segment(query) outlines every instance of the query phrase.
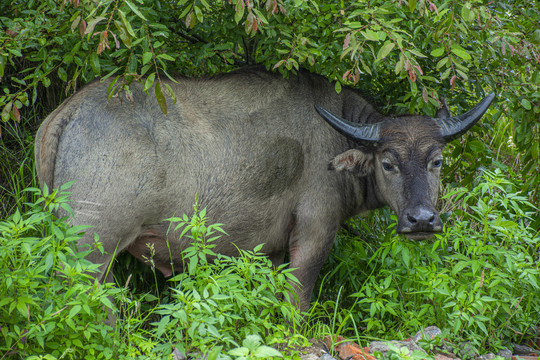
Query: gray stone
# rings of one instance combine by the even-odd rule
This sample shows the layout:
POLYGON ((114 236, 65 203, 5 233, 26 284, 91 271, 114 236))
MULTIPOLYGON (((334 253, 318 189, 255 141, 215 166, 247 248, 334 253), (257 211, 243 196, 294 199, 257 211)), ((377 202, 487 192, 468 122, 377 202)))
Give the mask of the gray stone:
POLYGON ((513 354, 516 355, 526 355, 537 354, 537 351, 534 349, 526 345, 512 344, 514 349, 513 354))
POLYGON ((418 331, 413 338, 413 342, 417 342, 422 339, 428 340, 432 340, 433 339, 442 333, 442 332, 438 327, 434 326, 428 326, 422 331, 418 331))
POLYGON ((499 350, 497 354, 499 356, 504 358, 505 359, 512 359, 512 351, 506 348, 502 348, 504 349, 499 350))
POLYGON ((172 356, 173 354, 173 360, 185 360, 187 359, 183 353, 176 348, 173 351, 172 356))
POLYGON ((329 354, 328 353, 324 353, 319 359, 320 360, 337 360, 329 354))
POLYGON ((411 352, 416 350, 421 351, 425 353, 425 351, 413 341, 374 341, 369 344, 370 352, 373 353, 377 351, 383 353, 381 354, 386 354, 389 350, 388 344, 390 343, 399 348, 405 347, 411 352))

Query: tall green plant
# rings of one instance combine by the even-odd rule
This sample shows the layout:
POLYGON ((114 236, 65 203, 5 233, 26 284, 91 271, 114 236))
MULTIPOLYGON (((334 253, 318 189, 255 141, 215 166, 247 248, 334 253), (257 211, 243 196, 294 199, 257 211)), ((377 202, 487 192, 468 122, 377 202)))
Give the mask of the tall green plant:
MULTIPOLYGON (((216 246, 214 242, 225 234, 220 224, 207 225, 206 213, 205 209, 199 210, 196 205, 192 217, 171 218, 170 221, 177 223, 176 230, 182 229, 180 236, 192 239, 192 244, 180 254, 170 254, 182 257, 184 271, 170 279, 172 286, 171 301, 160 305, 156 311, 162 318, 154 324, 152 332, 156 339, 165 339, 164 348, 175 346, 183 353, 194 351, 206 353, 219 344, 225 351, 241 347, 251 336, 258 335, 268 343, 281 343, 308 342, 300 335, 294 333, 300 329, 300 315, 291 303, 279 296, 289 297, 298 281, 284 265, 273 269, 271 262, 261 251, 262 245, 256 246, 252 251, 240 250, 237 257, 232 257, 216 254, 212 249, 216 246)), ((265 347, 257 350, 248 346, 246 356, 252 352, 251 356, 256 357, 265 347)), ((231 355, 240 356, 243 350, 232 351, 231 355)), ((270 352, 267 357, 276 355, 270 352)))
MULTIPOLYGON (((70 227, 66 219, 57 219, 54 214, 60 207, 70 211, 67 201, 69 183, 59 189, 49 192, 46 186, 42 193, 37 189, 27 189, 35 193, 37 200, 24 214, 17 210, 5 220, 0 221, 0 316, 0 355, 12 358, 26 358, 30 356, 48 354, 48 358, 83 358, 90 355, 96 358, 114 358, 118 353, 114 344, 117 340, 112 327, 105 325, 109 311, 113 311, 114 307, 108 298, 119 291, 97 283, 90 274, 99 268, 83 258, 95 248, 80 252, 76 244, 86 226, 70 227)), ((95 243, 99 251, 100 244, 95 243)))

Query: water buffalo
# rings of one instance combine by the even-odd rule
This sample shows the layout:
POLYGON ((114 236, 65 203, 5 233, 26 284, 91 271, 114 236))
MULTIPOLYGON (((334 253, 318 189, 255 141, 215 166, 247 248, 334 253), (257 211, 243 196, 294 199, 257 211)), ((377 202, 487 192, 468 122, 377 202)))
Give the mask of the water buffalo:
MULTIPOLYGON (((263 250, 275 264, 281 264, 288 252, 291 267, 303 286, 297 292, 301 309, 307 309, 316 278, 331 248, 340 223, 355 214, 389 205, 398 216, 398 231, 414 239, 423 239, 443 228, 435 206, 438 194, 443 148, 448 141, 461 135, 479 120, 495 97, 492 93, 470 111, 458 117, 434 118, 423 116, 383 116, 354 91, 347 88, 338 94, 325 78, 306 72, 285 79, 279 75, 256 69, 243 70, 208 79, 178 79, 170 84, 176 96, 176 104, 168 99, 168 113, 163 115, 152 91, 146 95, 139 84, 132 84, 132 101, 127 101, 124 94, 107 101, 108 81, 90 83, 67 100, 44 121, 37 134, 35 146, 37 170, 40 182, 52 188, 75 179, 72 190, 73 223, 94 226, 81 240, 82 244, 92 243, 94 231, 99 235, 107 254, 95 252, 89 256, 91 261, 102 264, 103 272, 116 252, 128 251, 139 259, 149 256, 147 243, 154 243, 156 267, 166 276, 172 275, 171 261, 166 243, 167 217, 190 213, 196 195, 201 207, 206 207, 209 221, 222 223, 230 236, 219 239, 215 251, 236 256, 237 248, 250 249, 263 242, 263 250)), ((169 234, 175 270, 180 271, 180 251, 188 245, 188 240, 169 234)))

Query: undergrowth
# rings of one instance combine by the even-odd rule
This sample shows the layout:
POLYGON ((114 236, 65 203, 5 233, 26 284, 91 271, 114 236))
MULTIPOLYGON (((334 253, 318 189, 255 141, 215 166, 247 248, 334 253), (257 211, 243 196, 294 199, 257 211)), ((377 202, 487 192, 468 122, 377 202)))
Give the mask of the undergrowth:
POLYGON ((194 352, 208 354, 219 345, 223 349, 223 353, 214 352, 217 359, 229 359, 231 355, 240 358, 254 358, 261 357, 269 359, 275 356, 281 357, 281 353, 272 351, 264 345, 254 346, 264 338, 265 343, 288 349, 293 345, 307 345, 307 340, 299 334, 301 318, 299 313, 287 299, 298 282, 285 265, 273 268, 271 262, 261 251, 262 245, 257 246, 252 250, 238 250, 238 257, 232 257, 216 254, 212 249, 216 246, 214 242, 226 234, 219 224, 206 225, 205 209, 199 210, 195 204, 193 216, 168 219, 177 224, 175 230, 182 229, 180 237, 186 237, 192 240, 192 244, 181 253, 185 271, 171 278, 171 294, 169 302, 158 305, 155 311, 162 318, 154 324, 153 335, 157 339, 166 339, 160 347, 172 351, 174 347, 183 354, 194 352))
POLYGON ((28 206, 29 210, 25 212, 16 211, 6 219, 0 221, 0 328, 0 358, 19 359, 170 359, 176 354, 196 353, 210 360, 223 359, 248 359, 297 358, 292 349, 310 344, 300 331, 301 316, 286 299, 297 281, 286 267, 273 268, 270 261, 260 252, 262 245, 252 250, 239 250, 239 256, 234 258, 216 254, 212 250, 215 241, 224 233, 219 224, 206 225, 205 210, 195 209, 194 216, 170 219, 178 223, 177 228, 183 228, 182 235, 192 239, 192 245, 176 256, 181 256, 186 270, 170 279, 170 288, 160 299, 150 294, 131 294, 123 287, 114 287, 109 284, 100 284, 91 276, 99 267, 84 259, 92 251, 103 251, 99 241, 90 249, 77 249, 77 243, 83 232, 91 230, 81 226, 71 227, 67 218, 56 218, 55 213, 61 207, 71 214, 68 200, 70 183, 52 191, 32 188, 25 190, 35 194, 36 201, 28 206), (157 305, 142 310, 141 303, 157 301, 157 305))
POLYGON ((50 193, 45 189, 42 195, 36 188, 28 190, 38 193, 36 202, 30 205, 30 209, 22 214, 18 209, 5 220, 0 221, 0 336, 0 357, 34 359, 47 353, 49 359, 63 358, 80 359, 90 356, 97 359, 115 357, 117 334, 113 328, 105 324, 108 312, 115 309, 108 296, 115 296, 120 290, 107 285, 103 286, 96 283, 90 273, 97 271, 97 266, 84 259, 91 249, 79 251, 76 246, 84 227, 70 227, 66 219, 58 219, 52 214, 61 206, 68 211, 66 186, 50 193))
POLYGON ((326 332, 339 331, 362 342, 375 338, 404 339, 429 325, 435 325, 444 330, 451 342, 469 342, 476 353, 499 349, 512 343, 525 343, 536 336, 536 328, 540 323, 538 312, 540 305, 540 265, 537 260, 540 253, 540 234, 530 226, 538 210, 519 189, 515 182, 506 178, 499 169, 492 172, 484 171, 471 191, 463 187, 449 190, 442 200, 460 204, 449 215, 444 233, 436 236, 434 240, 415 242, 395 236, 385 236, 376 246, 357 239, 347 246, 354 248, 356 243, 362 255, 358 265, 346 260, 341 266, 350 269, 344 274, 334 273, 322 284, 340 284, 336 298, 317 301, 311 311, 313 316, 328 317, 326 332), (343 295, 342 283, 353 282, 358 291, 343 295), (328 311, 335 308, 342 310, 328 311))

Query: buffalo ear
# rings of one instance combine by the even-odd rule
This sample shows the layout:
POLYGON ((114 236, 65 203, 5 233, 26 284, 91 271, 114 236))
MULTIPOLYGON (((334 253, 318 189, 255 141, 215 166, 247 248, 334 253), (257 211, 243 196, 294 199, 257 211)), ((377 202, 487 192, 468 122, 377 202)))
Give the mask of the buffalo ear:
POLYGON ((373 171, 373 154, 368 152, 364 152, 360 150, 356 149, 352 149, 338 155, 333 159, 331 161, 329 165, 329 169, 339 171, 349 171, 359 176, 365 176, 373 171))
POLYGON ((435 117, 440 119, 443 118, 450 118, 451 116, 451 114, 445 99, 443 98, 440 99, 441 103, 441 107, 438 111, 437 109, 436 115, 435 117))

